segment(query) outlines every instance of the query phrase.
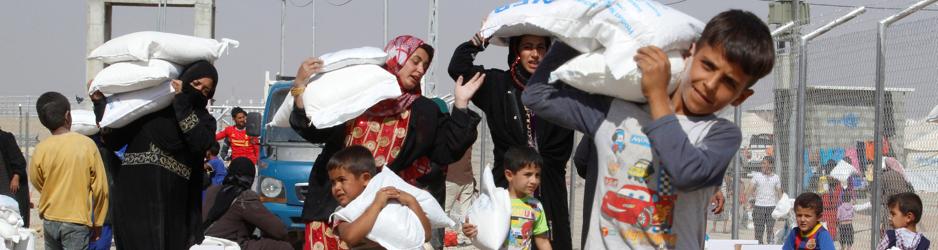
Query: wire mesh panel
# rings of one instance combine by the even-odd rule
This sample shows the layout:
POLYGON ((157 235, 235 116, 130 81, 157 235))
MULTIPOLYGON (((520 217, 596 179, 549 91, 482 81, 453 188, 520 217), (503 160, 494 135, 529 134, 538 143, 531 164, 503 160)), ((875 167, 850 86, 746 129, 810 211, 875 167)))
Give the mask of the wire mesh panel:
MULTIPOLYGON (((883 191, 882 201, 887 201, 891 195, 901 191, 909 191, 906 182, 923 201, 923 215, 917 226, 917 231, 934 238, 938 230, 938 218, 927 214, 934 214, 938 205, 938 182, 934 178, 938 172, 938 123, 926 121, 929 111, 938 104, 938 59, 938 17, 897 23, 886 31, 887 40, 885 44, 886 54, 885 84, 887 89, 900 89, 904 91, 899 99, 892 94, 893 103, 889 103, 891 91, 887 91, 886 117, 893 112, 898 118, 894 120, 886 119, 884 135, 888 140, 884 147, 889 146, 885 156, 896 160, 887 159, 884 171, 880 172, 883 191)), ((880 214, 889 215, 889 209, 880 205, 873 208, 882 209, 880 214)), ((880 220, 886 229, 891 229, 890 223, 883 216, 880 220)))

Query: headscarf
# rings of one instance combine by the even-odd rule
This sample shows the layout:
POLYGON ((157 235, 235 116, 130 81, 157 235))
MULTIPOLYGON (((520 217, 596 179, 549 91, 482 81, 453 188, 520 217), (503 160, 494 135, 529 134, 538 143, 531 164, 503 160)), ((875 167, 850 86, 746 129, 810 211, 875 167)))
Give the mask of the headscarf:
MULTIPOLYGON (((518 52, 520 48, 520 44, 523 36, 517 36, 509 38, 509 52, 507 58, 507 62, 510 67, 509 70, 516 87, 523 90, 529 78, 531 77, 532 73, 527 72, 521 64, 520 55, 518 52)), ((545 43, 548 49, 551 45, 551 38, 545 36, 545 43)), ((544 55, 541 55, 543 59, 544 55)))
POLYGON ((198 95, 189 95, 193 98, 192 102, 193 107, 198 107, 203 108, 207 106, 208 100, 213 97, 219 83, 218 80, 218 74, 216 69, 210 62, 202 60, 204 61, 198 61, 187 66, 179 76, 178 78, 182 83, 182 89, 183 93, 198 93, 198 95), (203 95, 190 84, 192 81, 206 77, 207 77, 213 80, 215 87, 212 88, 207 97, 203 95))
POLYGON ((230 162, 227 176, 226 176, 211 208, 203 224, 203 228, 207 228, 227 212, 233 202, 242 192, 250 189, 253 183, 255 175, 255 170, 253 162, 249 159, 244 157, 238 157, 230 162))
POLYGON ((904 178, 908 178, 907 177, 904 171, 904 167, 896 158, 892 157, 883 157, 884 161, 883 162, 884 166, 883 167, 884 169, 887 168, 890 170, 897 172, 903 176, 904 178))
MULTIPOLYGON (((384 49, 388 56, 385 66, 385 69, 396 76, 410 57, 424 42, 418 38, 407 35, 403 35, 397 37, 389 42, 384 49)), ((365 114, 381 117, 398 114, 410 108, 410 106, 416 99, 422 95, 419 84, 412 89, 408 90, 404 89, 400 78, 398 78, 398 83, 401 88, 402 95, 394 99, 390 99, 379 102, 369 109, 365 114)))

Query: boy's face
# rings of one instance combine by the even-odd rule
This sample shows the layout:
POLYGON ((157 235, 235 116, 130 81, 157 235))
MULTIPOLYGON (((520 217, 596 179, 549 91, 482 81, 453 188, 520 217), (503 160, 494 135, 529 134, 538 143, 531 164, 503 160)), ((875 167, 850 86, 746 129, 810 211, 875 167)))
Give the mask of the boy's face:
POLYGON ((908 226, 914 219, 914 214, 910 213, 903 214, 899 209, 898 205, 890 207, 891 222, 894 228, 904 228, 908 226))
POLYGON ((707 115, 717 112, 729 104, 737 106, 754 93, 747 87, 748 83, 753 80, 751 76, 745 74, 740 66, 727 60, 721 47, 713 47, 709 45, 703 44, 691 49, 692 55, 685 71, 685 77, 679 88, 679 92, 683 109, 689 115, 707 115))
POLYGON ((341 206, 345 206, 360 195, 367 185, 371 178, 370 173, 363 173, 358 176, 356 176, 351 172, 342 167, 341 167, 327 171, 332 184, 331 193, 341 206))
POLYGON ((505 170, 506 177, 509 182, 509 187, 515 194, 523 194, 530 197, 538 187, 540 180, 540 172, 541 170, 539 166, 529 165, 521 168, 516 172, 513 173, 509 170, 505 170))
POLYGON ((795 210, 796 220, 798 227, 802 232, 806 232, 812 229, 817 225, 819 219, 814 208, 804 208, 796 205, 795 210))

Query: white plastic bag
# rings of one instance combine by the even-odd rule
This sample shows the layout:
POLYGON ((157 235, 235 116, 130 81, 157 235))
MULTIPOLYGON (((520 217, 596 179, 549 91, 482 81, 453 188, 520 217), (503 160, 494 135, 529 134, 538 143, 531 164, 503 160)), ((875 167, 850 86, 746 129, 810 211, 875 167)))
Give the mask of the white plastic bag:
POLYGON ((840 160, 837 164, 831 171, 831 176, 838 180, 842 184, 846 186, 850 183, 848 181, 850 176, 856 172, 855 168, 844 160, 840 160))
POLYGON ((71 126, 70 130, 83 135, 89 136, 97 134, 99 131, 99 129, 95 120, 96 120, 95 114, 91 111, 82 109, 74 109, 70 111, 72 119, 71 126))
POLYGON ((779 200, 771 214, 772 218, 776 219, 776 220, 780 219, 787 218, 792 210, 794 205, 794 200, 789 197, 787 193, 783 193, 783 194, 779 200))
POLYGON ((688 50, 703 29, 704 24, 695 18, 655 1, 647 0, 556 0, 552 1, 523 1, 509 4, 495 9, 488 17, 481 31, 484 37, 491 37, 492 44, 503 44, 508 37, 525 34, 542 35, 546 32, 582 52, 591 52, 604 47, 603 55, 613 77, 620 79, 638 67, 632 58, 640 47, 654 45, 666 51, 688 50))
POLYGON ((177 78, 183 67, 164 60, 156 59, 152 59, 145 62, 133 61, 135 62, 122 62, 116 63, 105 68, 98 73, 93 80, 88 93, 98 90, 107 95, 128 92, 152 87, 169 80, 177 78))
POLYGON ((478 234, 473 240, 473 245, 481 249, 492 250, 499 249, 507 239, 510 227, 511 215, 511 200, 507 190, 495 186, 490 164, 486 166, 482 172, 481 183, 481 191, 479 196, 469 209, 466 216, 471 224, 476 226, 478 234))
POLYGON ((396 77, 378 65, 356 65, 325 73, 319 74, 312 78, 303 94, 304 105, 306 113, 310 120, 312 125, 318 128, 328 128, 341 124, 358 116, 374 105, 383 100, 397 97, 402 94, 399 86, 396 77))
POLYGON ((107 104, 102 119, 99 123, 100 127, 120 128, 148 114, 158 111, 171 105, 174 97, 174 91, 169 80, 159 85, 141 90, 113 95, 107 98, 107 104))
MULTIPOLYGON (((373 202, 378 191, 383 187, 392 186, 415 197, 429 220, 432 228, 453 227, 456 223, 449 218, 434 198, 427 192, 407 183, 391 171, 382 171, 374 176, 360 195, 350 202, 347 206, 332 214, 332 220, 340 220, 350 222, 358 218, 373 202)), ((387 205, 381 210, 373 227, 366 237, 388 249, 420 249, 425 241, 423 227, 413 210, 394 201, 389 201, 387 205)))
MULTIPOLYGON (((571 86, 589 93, 605 95, 633 102, 645 103, 646 99, 642 91, 641 81, 642 77, 641 72, 637 67, 619 79, 614 78, 608 68, 602 50, 591 53, 585 53, 570 60, 551 73, 550 81, 561 80, 571 86)), ((671 78, 668 88, 668 93, 672 93, 684 78, 684 59, 679 52, 668 52, 671 69, 671 78)))
POLYGON ((152 58, 161 59, 183 65, 187 65, 200 60, 215 61, 230 48, 238 48, 239 42, 231 39, 223 38, 220 42, 213 39, 184 35, 152 31, 143 31, 125 35, 109 40, 94 50, 89 54, 88 59, 99 60, 108 64, 127 61, 147 61, 152 58))
POLYGON ((240 250, 241 248, 237 243, 223 238, 219 238, 210 236, 205 236, 203 242, 197 245, 193 245, 189 250, 240 250))

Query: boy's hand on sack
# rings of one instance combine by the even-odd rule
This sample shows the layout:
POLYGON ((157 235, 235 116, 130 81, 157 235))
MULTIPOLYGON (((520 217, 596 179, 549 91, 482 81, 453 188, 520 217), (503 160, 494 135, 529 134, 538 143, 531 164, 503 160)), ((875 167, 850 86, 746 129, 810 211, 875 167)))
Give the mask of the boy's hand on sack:
POLYGON ((419 206, 419 204, 414 196, 406 192, 400 191, 399 192, 399 196, 397 200, 403 205, 406 206, 416 205, 419 206))
POLYGON ((302 62, 297 72, 296 77, 294 81, 294 87, 305 87, 309 79, 312 74, 322 72, 323 62, 320 58, 309 58, 302 62))
POLYGON ((467 217, 465 221, 462 225, 462 230, 464 235, 469 238, 476 238, 474 237, 478 234, 477 227, 469 222, 468 218, 467 217))
POLYGON ((641 82, 643 95, 650 100, 655 97, 668 97, 667 89, 670 78, 670 63, 667 54, 659 48, 654 46, 641 47, 634 57, 635 61, 642 74, 642 78, 641 82))
POLYGON ((473 38, 471 40, 473 44, 474 45, 478 47, 484 48, 487 47, 489 40, 488 38, 484 38, 482 34, 482 29, 483 29, 486 22, 488 16, 487 16, 482 19, 482 20, 480 24, 480 31, 474 34, 473 38))
POLYGON ((485 78, 485 74, 477 72, 470 80, 464 83, 462 75, 458 77, 455 85, 455 98, 454 107, 460 109, 464 109, 468 108, 469 100, 473 97, 475 93, 480 87, 483 83, 485 78))
POLYGON ((373 205, 379 208, 384 208, 387 204, 389 200, 394 199, 400 199, 400 191, 393 187, 383 187, 377 192, 374 200, 373 205))

